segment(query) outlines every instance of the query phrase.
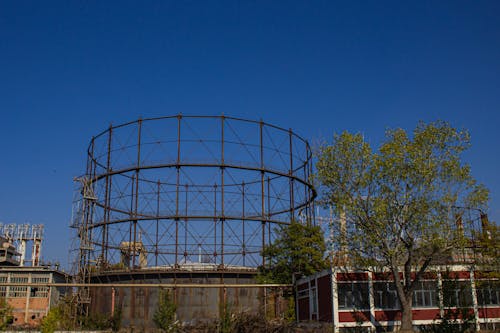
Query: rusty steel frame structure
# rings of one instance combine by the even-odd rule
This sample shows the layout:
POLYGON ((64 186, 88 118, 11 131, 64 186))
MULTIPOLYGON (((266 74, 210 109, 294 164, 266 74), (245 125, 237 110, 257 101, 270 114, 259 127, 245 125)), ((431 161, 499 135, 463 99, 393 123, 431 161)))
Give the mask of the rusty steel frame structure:
POLYGON ((305 223, 314 223, 314 200, 316 193, 311 181, 312 167, 312 152, 308 142, 291 130, 265 123, 222 115, 218 116, 188 116, 179 114, 172 116, 142 119, 111 127, 92 138, 88 148, 86 174, 78 179, 80 185, 78 207, 74 212, 72 226, 76 229, 78 244, 74 256, 80 283, 90 282, 90 276, 101 268, 118 267, 129 270, 157 267, 177 269, 183 265, 193 263, 211 264, 222 270, 232 267, 254 267, 267 264, 260 254, 263 247, 273 242, 278 228, 288 225, 292 219, 300 219, 305 223))

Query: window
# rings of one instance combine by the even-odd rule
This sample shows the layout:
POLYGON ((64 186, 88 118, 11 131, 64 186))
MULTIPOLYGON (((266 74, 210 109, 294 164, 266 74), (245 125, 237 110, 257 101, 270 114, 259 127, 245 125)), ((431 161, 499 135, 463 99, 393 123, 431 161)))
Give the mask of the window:
MULTIPOLYGON (((12 298, 22 297, 26 297, 27 293, 27 286, 11 286, 9 289, 9 293, 8 297, 14 297, 12 298)), ((12 274, 11 277, 10 282, 13 283, 28 283, 28 276, 24 274, 12 274)))
POLYGON ((9 291, 9 295, 8 296, 13 298, 26 297, 27 291, 27 287, 13 286, 11 286, 9 291))
POLYGON ((12 274, 11 278, 11 282, 14 283, 27 283, 28 281, 28 276, 24 275, 12 274))
POLYGON ((30 297, 37 297, 44 298, 48 297, 49 289, 49 287, 31 287, 30 297))
POLYGON ((437 281, 419 281, 416 286, 413 293, 413 300, 412 302, 414 307, 439 307, 439 302, 437 290, 437 281))
POLYGON ((482 306, 493 305, 500 305, 500 281, 476 281, 476 288, 478 305, 482 306))
MULTIPOLYGON (((2 297, 2 298, 6 296, 6 291, 7 287, 5 286, 1 286, 0 289, 0 297, 2 297)), ((0 278, 0 283, 6 283, 7 281, 7 276, 5 275, 1 275, 0 278)))
POLYGON ((300 299, 305 298, 309 296, 309 290, 307 289, 302 289, 304 290, 299 290, 298 293, 298 299, 300 299))
POLYGON ((399 309, 399 304, 398 300, 395 286, 393 282, 373 282, 374 296, 374 305, 376 308, 387 309, 399 309))
POLYGON ((49 278, 50 277, 41 275, 42 276, 33 276, 32 279, 32 283, 36 283, 38 284, 45 283, 49 283, 49 278))
POLYGON ((318 311, 317 306, 317 291, 315 287, 314 286, 311 290, 311 294, 310 303, 312 306, 311 310, 312 309, 311 313, 313 314, 317 314, 318 311))
POLYGON ((468 307, 472 306, 472 293, 471 288, 470 281, 443 280, 443 301, 445 307, 468 307))
POLYGON ((369 309, 368 282, 351 282, 347 283, 343 282, 338 284, 338 303, 339 309, 369 309))

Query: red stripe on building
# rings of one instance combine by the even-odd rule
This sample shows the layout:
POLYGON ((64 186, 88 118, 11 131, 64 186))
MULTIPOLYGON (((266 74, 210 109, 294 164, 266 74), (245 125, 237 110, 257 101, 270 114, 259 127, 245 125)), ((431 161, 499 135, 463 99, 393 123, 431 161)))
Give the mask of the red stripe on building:
POLYGON ((500 308, 498 307, 494 307, 496 308, 480 308, 478 309, 478 313, 480 318, 500 318, 500 308))
POLYGON ((339 312, 339 322, 360 322, 369 321, 370 319, 370 312, 368 311, 351 311, 347 312, 339 312))
POLYGON ((367 281, 368 279, 368 273, 338 273, 337 276, 337 280, 340 281, 367 281))

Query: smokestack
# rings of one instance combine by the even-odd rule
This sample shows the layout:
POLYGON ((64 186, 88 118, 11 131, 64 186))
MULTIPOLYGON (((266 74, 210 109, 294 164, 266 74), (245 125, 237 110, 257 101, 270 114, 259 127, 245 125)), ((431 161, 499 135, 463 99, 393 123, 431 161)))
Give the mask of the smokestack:
POLYGON ((35 239, 33 243, 32 256, 32 266, 39 266, 40 262, 41 250, 41 240, 37 239, 35 239))

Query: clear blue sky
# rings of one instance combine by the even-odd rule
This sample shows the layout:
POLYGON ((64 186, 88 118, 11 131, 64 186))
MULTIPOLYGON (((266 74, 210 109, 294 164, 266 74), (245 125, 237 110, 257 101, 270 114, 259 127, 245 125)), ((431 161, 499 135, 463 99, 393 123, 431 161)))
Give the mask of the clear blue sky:
POLYGON ((466 156, 475 177, 491 189, 490 217, 500 222, 500 1, 495 1, 149 1, 12 1, 0 1, 0 221, 7 223, 42 223, 46 225, 45 259, 66 262, 70 236, 69 225, 73 185, 71 179, 84 171, 85 151, 91 137, 108 126, 143 117, 177 114, 224 114, 253 119, 261 119, 294 130, 313 142, 343 130, 362 132, 375 145, 379 143, 386 128, 399 127, 411 130, 418 121, 447 120, 454 126, 469 128, 473 145, 466 156))

